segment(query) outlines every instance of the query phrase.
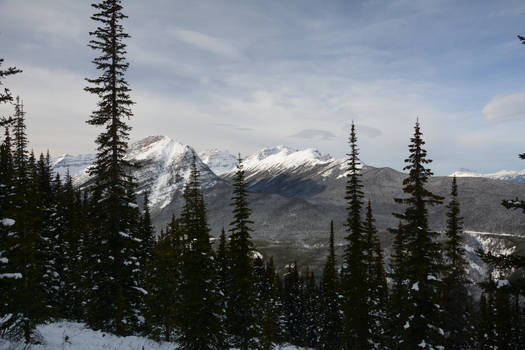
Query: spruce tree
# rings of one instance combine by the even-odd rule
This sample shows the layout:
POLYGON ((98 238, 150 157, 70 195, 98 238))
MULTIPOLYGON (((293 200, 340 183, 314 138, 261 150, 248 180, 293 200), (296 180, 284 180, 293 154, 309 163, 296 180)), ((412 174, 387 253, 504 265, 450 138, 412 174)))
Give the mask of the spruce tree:
POLYGON ((367 267, 367 281, 369 301, 370 333, 370 343, 374 349, 381 349, 386 345, 387 335, 386 337, 387 323, 387 302, 388 294, 386 276, 382 250, 377 231, 374 224, 375 220, 373 216, 371 202, 368 201, 363 229, 366 239, 366 243, 365 247, 367 267))
POLYGON ((338 275, 336 267, 336 260, 334 242, 334 237, 333 220, 330 224, 329 253, 324 268, 320 288, 320 301, 319 332, 320 336, 319 343, 319 348, 325 350, 337 350, 341 348, 340 344, 341 332, 341 317, 340 312, 341 308, 339 294, 339 284, 338 275))
POLYGON ((184 205, 181 215, 181 229, 186 238, 187 244, 182 257, 182 272, 183 278, 180 295, 181 295, 179 333, 177 340, 181 349, 203 350, 208 349, 222 349, 226 348, 222 323, 220 296, 216 283, 216 273, 213 252, 210 241, 210 236, 204 199, 200 186, 200 175, 196 165, 195 154, 191 164, 191 173, 184 192, 184 205))
POLYGON ((318 324, 320 312, 319 303, 320 302, 319 289, 315 277, 314 272, 307 269, 304 278, 304 282, 302 286, 303 292, 302 290, 304 309, 304 322, 305 320, 304 329, 304 345, 311 348, 318 348, 319 340, 319 324, 318 324))
POLYGON ((9 303, 2 320, 2 333, 11 338, 23 338, 26 343, 34 343, 39 341, 38 336, 35 332, 36 325, 46 320, 49 316, 49 311, 45 303, 45 292, 42 281, 43 270, 42 241, 39 228, 40 218, 39 198, 36 167, 34 156, 28 154, 25 120, 25 113, 18 97, 15 106, 13 161, 13 177, 11 186, 9 207, 3 215, 2 221, 3 227, 7 226, 9 231, 2 256, 2 260, 8 264, 7 273, 2 274, 2 283, 7 289, 7 299, 9 303))
POLYGON ((58 210, 63 226, 63 246, 62 250, 64 255, 65 267, 63 273, 62 286, 65 301, 60 313, 63 317, 74 320, 78 320, 82 319, 84 310, 82 304, 84 294, 82 276, 85 269, 82 253, 84 242, 84 235, 87 230, 87 226, 86 219, 82 204, 80 192, 74 189, 71 177, 67 171, 58 210))
POLYGON ((402 273, 403 277, 402 286, 406 298, 400 306, 403 310, 400 317, 396 317, 396 324, 393 328, 401 331, 394 347, 401 349, 433 349, 444 344, 444 331, 440 325, 441 311, 439 303, 440 279, 443 268, 441 257, 440 245, 437 241, 438 234, 430 230, 428 222, 428 211, 427 206, 440 204, 443 198, 433 194, 424 187, 432 174, 431 170, 425 167, 432 161, 427 156, 427 152, 423 147, 425 143, 422 137, 419 121, 414 126, 414 135, 409 146, 409 157, 404 161, 408 164, 403 168, 408 171, 408 176, 403 182, 403 191, 409 196, 405 198, 396 198, 395 202, 406 205, 403 213, 394 214, 401 222, 400 228, 391 230, 396 236, 396 253, 402 253, 394 255, 393 266, 399 269, 396 274, 402 273))
POLYGON ((13 291, 21 276, 17 266, 13 265, 11 259, 13 251, 12 249, 16 243, 13 237, 15 233, 13 226, 15 222, 12 217, 12 211, 14 196, 13 186, 14 180, 14 167, 12 153, 11 139, 8 128, 6 126, 4 139, 0 147, 0 277, 1 281, 0 286, 0 336, 7 338, 17 337, 19 332, 16 326, 16 321, 13 317, 15 295, 13 291))
POLYGON ((292 264, 289 264, 283 278, 283 288, 282 292, 283 308, 282 309, 284 340, 295 345, 300 346, 304 344, 305 336, 305 323, 304 306, 302 292, 302 286, 303 282, 299 274, 299 272, 296 261, 292 264))
POLYGON ((468 263, 465 255, 463 231, 462 223, 463 219, 460 215, 460 208, 458 198, 458 187, 455 175, 452 180, 451 191, 451 200, 447 206, 447 226, 445 234, 447 238, 444 244, 444 252, 446 260, 445 271, 443 278, 443 290, 442 294, 444 314, 446 321, 446 345, 447 349, 470 349, 472 345, 471 336, 471 313, 470 296, 467 287, 469 283, 466 270, 468 263))
POLYGON ((345 199, 347 203, 347 216, 345 225, 348 234, 345 238, 347 242, 344 254, 342 274, 343 309, 344 315, 342 339, 344 348, 353 349, 353 348, 366 349, 371 348, 371 327, 370 308, 368 296, 366 255, 364 254, 366 247, 365 237, 363 231, 362 211, 364 207, 361 174, 361 165, 359 159, 359 150, 357 144, 357 137, 354 123, 352 123, 349 141, 351 151, 348 155, 346 192, 345 199))
MULTIPOLYGON (((219 245, 217 251, 216 257, 217 275, 217 285, 219 293, 222 297, 224 308, 226 309, 227 298, 229 282, 229 259, 226 232, 223 227, 219 239, 219 245)), ((226 312, 226 310, 223 311, 226 312)))
POLYGON ((259 297, 260 307, 262 315, 262 321, 261 348, 264 350, 270 350, 274 348, 275 344, 279 342, 281 336, 280 327, 281 306, 280 295, 280 281, 274 267, 273 258, 269 258, 271 259, 265 264, 264 275, 260 277, 262 281, 261 284, 261 289, 259 297))
POLYGON ((173 341, 179 325, 179 315, 181 304, 180 287, 182 283, 182 258, 185 247, 185 241, 180 226, 180 221, 173 216, 171 221, 167 227, 165 232, 162 232, 152 250, 152 259, 148 262, 145 287, 147 291, 145 298, 145 307, 146 329, 153 338, 158 340, 169 341, 173 341))
POLYGON ((91 188, 90 227, 91 250, 88 254, 90 271, 90 291, 87 302, 87 320, 89 325, 95 328, 114 332, 120 335, 130 334, 138 326, 138 306, 142 298, 142 290, 137 282, 140 263, 137 254, 140 245, 138 220, 139 214, 134 195, 135 184, 129 172, 130 165, 125 158, 130 128, 124 121, 133 115, 130 108, 133 103, 129 95, 130 89, 124 75, 129 65, 125 60, 126 46, 124 42, 129 36, 124 30, 122 22, 127 17, 122 12, 121 0, 105 0, 92 5, 96 12, 90 18, 100 25, 90 34, 92 38, 88 46, 102 54, 92 61, 101 72, 100 76, 87 80, 90 85, 84 89, 99 98, 98 107, 91 115, 88 123, 95 126, 101 126, 106 129, 97 138, 97 157, 89 172, 94 178, 94 184, 91 188))
POLYGON ((492 350, 497 349, 494 316, 494 309, 492 292, 490 292, 481 294, 480 300, 479 313, 477 327, 477 333, 476 348, 482 350, 492 350))
POLYGON ((59 205, 62 189, 62 184, 58 173, 54 178, 50 160, 49 152, 45 158, 41 153, 37 166, 36 181, 38 186, 40 221, 38 229, 42 238, 42 245, 39 249, 43 255, 43 273, 42 280, 46 293, 46 304, 52 308, 52 315, 55 317, 63 317, 66 310, 70 307, 67 303, 66 296, 67 291, 64 288, 65 273, 67 272, 65 256, 64 227, 64 222, 59 209, 59 205))
MULTIPOLYGON (((3 84, 3 80, 7 77, 23 72, 21 70, 15 67, 8 67, 4 69, 1 68, 4 61, 4 59, 0 57, 0 88, 3 84)), ((13 101, 11 93, 9 89, 4 87, 4 91, 0 91, 0 104, 9 102, 13 101)), ((12 122, 12 118, 5 116, 0 116, 0 126, 5 126, 11 122, 12 122)))
POLYGON ((248 205, 248 194, 246 188, 245 175, 239 155, 237 169, 233 181, 233 192, 231 202, 233 209, 233 220, 230 225, 230 232, 228 252, 230 265, 229 270, 230 277, 228 295, 227 322, 231 345, 242 350, 257 348, 261 331, 258 321, 256 291, 254 287, 255 279, 253 269, 253 259, 254 249, 250 234, 252 231, 251 210, 248 205))

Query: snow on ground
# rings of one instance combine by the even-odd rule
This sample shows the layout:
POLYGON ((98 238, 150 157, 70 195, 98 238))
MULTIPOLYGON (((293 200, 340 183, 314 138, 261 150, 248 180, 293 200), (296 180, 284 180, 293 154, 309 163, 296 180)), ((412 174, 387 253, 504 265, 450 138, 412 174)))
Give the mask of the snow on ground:
MULTIPOLYGON (((22 343, 10 342, 0 338, 0 349, 11 350, 33 349, 34 350, 54 350, 58 349, 81 350, 97 350, 104 349, 113 350, 117 349, 134 350, 171 350, 176 349, 176 344, 168 342, 158 342, 142 337, 133 336, 121 337, 99 331, 94 331, 88 328, 82 323, 66 321, 62 321, 39 326, 37 329, 41 336, 42 340, 42 344, 29 347, 22 343)), ((308 350, 292 346, 284 346, 276 348, 283 350, 308 350)))

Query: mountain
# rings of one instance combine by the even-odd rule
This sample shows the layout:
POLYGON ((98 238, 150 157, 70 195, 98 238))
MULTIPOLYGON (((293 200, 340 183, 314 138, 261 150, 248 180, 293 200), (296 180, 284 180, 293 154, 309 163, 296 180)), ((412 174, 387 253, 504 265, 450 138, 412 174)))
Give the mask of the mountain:
MULTIPOLYGON (((200 172, 201 183, 204 190, 214 187, 225 182, 214 173, 200 158, 195 150, 188 145, 183 144, 164 136, 149 136, 130 145, 126 157, 135 167, 132 171, 137 184, 137 191, 139 203, 142 199, 141 193, 148 191, 152 212, 157 213, 173 202, 178 200, 174 197, 182 197, 182 193, 185 183, 189 178, 191 161, 195 158, 197 168, 200 172)), ((86 167, 75 176, 74 180, 76 185, 82 187, 88 185, 90 180, 86 167)), ((161 227, 165 222, 156 220, 157 227, 161 227)))
MULTIPOLYGON (((314 149, 296 150, 282 145, 263 149, 246 158, 243 163, 248 183, 249 199, 253 214, 254 228, 253 237, 259 251, 266 256, 273 255, 277 265, 281 267, 294 260, 318 270, 324 264, 330 219, 334 220, 338 254, 342 254, 344 240, 346 168, 345 159, 335 159, 314 149)), ((194 156, 201 175, 204 196, 207 204, 209 224, 213 236, 217 236, 223 227, 227 230, 232 219, 230 203, 232 191, 231 181, 235 172, 233 168, 233 156, 227 152, 211 151, 201 153, 202 159, 193 148, 162 136, 151 136, 132 144, 126 158, 140 166, 132 171, 138 184, 139 203, 144 191, 150 191, 152 219, 158 231, 174 216, 178 214, 183 203, 182 191, 189 174, 189 167, 194 156), (220 176, 212 171, 213 167, 223 170, 231 168, 220 176)), ((519 197, 525 199, 525 184, 482 177, 458 177, 461 213, 465 218, 465 229, 469 232, 468 245, 473 274, 483 275, 484 268, 474 252, 478 249, 489 249, 496 252, 525 251, 525 239, 521 237, 525 218, 521 212, 507 210, 500 205, 502 199, 519 197)), ((390 168, 366 165, 362 167, 365 200, 371 199, 377 226, 388 258, 392 238, 387 229, 396 225, 397 221, 391 213, 403 211, 403 206, 394 203, 394 198, 403 197, 402 184, 406 174, 390 168)), ((450 177, 431 177, 428 186, 429 190, 446 198, 445 204, 448 200, 451 181, 450 177)), ((429 218, 432 229, 439 231, 445 227, 445 205, 430 207, 429 218)), ((74 178, 78 186, 89 184, 89 177, 84 170, 74 178)))
POLYGON ((199 156, 204 163, 217 175, 221 175, 225 173, 230 171, 236 167, 238 163, 238 159, 232 154, 227 151, 221 151, 217 149, 211 149, 199 153, 199 156))
POLYGON ((451 174, 450 176, 463 177, 480 177, 500 180, 505 181, 521 183, 525 183, 525 170, 517 171, 512 171, 502 170, 495 173, 490 173, 486 174, 480 173, 467 169, 463 168, 451 174))
POLYGON ((73 155, 65 154, 59 157, 51 159, 51 163, 55 171, 60 174, 63 179, 68 171, 71 176, 75 176, 84 170, 90 165, 92 164, 96 157, 96 155, 92 154, 73 155))

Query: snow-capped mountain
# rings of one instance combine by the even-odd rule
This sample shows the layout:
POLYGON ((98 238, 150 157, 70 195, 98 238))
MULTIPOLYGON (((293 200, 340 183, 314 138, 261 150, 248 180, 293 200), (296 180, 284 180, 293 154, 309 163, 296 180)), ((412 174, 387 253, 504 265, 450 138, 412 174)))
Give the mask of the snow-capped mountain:
MULTIPOLYGON (((330 155, 322 155, 318 150, 311 148, 300 150, 295 150, 289 147, 280 145, 273 147, 267 147, 244 159, 242 163, 245 170, 249 177, 253 177, 255 174, 263 172, 275 176, 284 173, 289 172, 293 173, 303 171, 309 168, 320 165, 326 165, 335 161, 330 155)), ((225 173, 225 176, 231 175, 236 170, 225 173)))
POLYGON ((199 153, 199 156, 204 163, 217 175, 221 175, 232 170, 232 169, 236 168, 238 161, 237 157, 227 151, 221 151, 217 149, 211 149, 199 153))
POLYGON ((467 169, 461 169, 451 174, 450 176, 463 177, 478 177, 487 178, 505 181, 521 183, 525 183, 525 170, 518 171, 514 171, 502 170, 494 173, 490 173, 486 174, 480 173, 467 169))
MULTIPOLYGON (((200 178, 203 189, 212 187, 219 182, 224 182, 203 163, 195 150, 191 147, 164 136, 149 136, 130 145, 126 159, 138 166, 133 172, 134 177, 138 185, 137 193, 141 194, 148 190, 150 203, 153 210, 159 211, 172 202, 174 196, 180 195, 189 177, 191 161, 195 158, 197 168, 200 172, 200 178)), ((81 186, 89 181, 87 166, 75 176, 75 184, 81 186)))
POLYGON ((75 155, 65 154, 59 157, 51 159, 51 163, 55 171, 63 178, 65 177, 67 172, 73 177, 78 174, 84 170, 90 165, 91 165, 97 156, 94 154, 87 154, 75 155))

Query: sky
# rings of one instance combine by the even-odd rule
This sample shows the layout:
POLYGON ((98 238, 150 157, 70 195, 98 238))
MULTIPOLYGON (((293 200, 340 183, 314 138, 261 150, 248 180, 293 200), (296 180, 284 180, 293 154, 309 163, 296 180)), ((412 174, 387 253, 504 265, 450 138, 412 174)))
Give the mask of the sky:
MULTIPOLYGON (((126 0, 123 12, 130 17, 123 23, 131 38, 126 41, 130 66, 126 76, 132 90, 133 108, 131 142, 150 135, 166 135, 200 151, 212 148, 248 155, 264 147, 282 145, 300 149, 313 147, 340 159, 348 152, 349 123, 356 122, 362 162, 402 170, 415 120, 419 118, 434 174, 446 175, 461 168, 482 172, 525 169, 525 163, 516 156, 525 152, 525 48, 515 35, 525 33, 525 3, 521 0, 477 1, 433 0, 365 0, 361 1, 327 0, 194 0, 126 0)), ((98 53, 87 47, 89 33, 97 24, 89 18, 94 11, 86 0, 0 0, 0 57, 5 59, 4 66, 18 66, 24 73, 5 79, 4 85, 23 98, 31 147, 37 152, 49 150, 52 155, 94 153, 94 139, 101 130, 85 123, 96 104, 97 99, 83 90, 86 78, 94 78, 97 73, 91 61, 98 53)), ((12 107, 0 106, 0 113, 9 113, 12 107)))

